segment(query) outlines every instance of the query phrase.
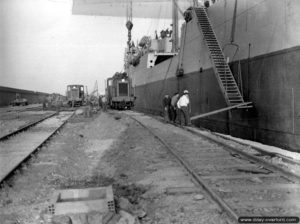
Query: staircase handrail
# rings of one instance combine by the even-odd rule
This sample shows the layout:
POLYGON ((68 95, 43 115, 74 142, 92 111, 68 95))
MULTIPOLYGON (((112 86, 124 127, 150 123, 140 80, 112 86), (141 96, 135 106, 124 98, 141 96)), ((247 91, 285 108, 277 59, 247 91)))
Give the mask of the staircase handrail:
POLYGON ((222 82, 219 71, 218 72, 217 66, 214 59, 211 51, 209 45, 208 39, 206 38, 202 28, 204 25, 200 23, 199 18, 196 12, 196 8, 195 6, 193 11, 194 15, 198 19, 198 23, 200 27, 201 32, 203 33, 204 39, 208 47, 210 56, 216 76, 225 98, 227 103, 230 105, 232 104, 229 98, 227 90, 228 86, 227 74, 230 74, 232 77, 234 81, 232 84, 236 90, 238 96, 240 96, 240 101, 244 102, 243 98, 237 84, 233 75, 231 72, 227 73, 227 68, 230 70, 230 68, 227 62, 226 61, 224 53, 216 37, 216 35, 211 25, 210 19, 209 18, 204 7, 200 7, 197 9, 201 9, 201 14, 204 16, 208 23, 207 27, 207 32, 211 32, 213 35, 215 40, 216 48, 221 51, 219 53, 222 58, 221 66, 223 63, 224 68, 224 72, 225 86, 222 82))

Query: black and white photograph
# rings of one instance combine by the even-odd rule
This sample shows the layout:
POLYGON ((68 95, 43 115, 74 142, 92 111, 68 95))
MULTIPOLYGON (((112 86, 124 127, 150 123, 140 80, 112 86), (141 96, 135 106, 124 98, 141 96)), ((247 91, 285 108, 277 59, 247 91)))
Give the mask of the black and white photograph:
POLYGON ((0 224, 223 224, 256 223, 281 224, 300 223, 300 0, 0 0, 0 224))

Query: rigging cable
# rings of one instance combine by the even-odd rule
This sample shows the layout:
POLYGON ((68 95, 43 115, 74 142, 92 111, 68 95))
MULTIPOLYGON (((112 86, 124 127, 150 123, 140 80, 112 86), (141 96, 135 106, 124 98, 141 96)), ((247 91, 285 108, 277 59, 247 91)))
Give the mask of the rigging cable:
MULTIPOLYGON (((246 9, 247 10, 241 11, 238 15, 237 13, 237 17, 238 17, 244 14, 244 13, 248 13, 248 12, 262 4, 267 1, 269 0, 262 0, 262 1, 256 4, 251 7, 246 9)), ((230 19, 225 20, 220 24, 215 26, 214 28, 216 28, 220 27, 224 24, 232 20, 232 18, 228 18, 230 19)), ((226 0, 225 3, 226 5, 226 0)))
POLYGON ((162 95, 165 89, 165 87, 167 76, 169 72, 173 59, 173 57, 172 57, 169 64, 165 75, 163 81, 163 85, 160 91, 159 95, 160 99, 162 99, 162 95))
POLYGON ((155 24, 154 29, 157 30, 159 25, 159 21, 161 16, 162 8, 162 7, 160 4, 158 15, 156 19, 155 20, 155 24))

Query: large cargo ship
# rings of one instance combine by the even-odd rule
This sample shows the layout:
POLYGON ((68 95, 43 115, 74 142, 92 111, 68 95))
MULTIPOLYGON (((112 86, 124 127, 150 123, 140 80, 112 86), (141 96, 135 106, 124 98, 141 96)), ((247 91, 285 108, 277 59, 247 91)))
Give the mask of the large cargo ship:
POLYGON ((195 116, 225 109, 224 111, 200 118, 193 121, 195 125, 207 128, 211 130, 284 148, 293 151, 300 151, 300 23, 300 0, 219 0, 209 7, 199 5, 189 9, 186 21, 182 26, 179 51, 167 50, 168 37, 161 39, 152 39, 148 47, 144 47, 137 56, 132 59, 133 63, 127 67, 133 83, 134 93, 136 97, 135 109, 147 113, 160 114, 162 110, 162 99, 165 94, 171 95, 177 91, 181 92, 185 89, 189 90, 192 108, 192 116, 195 116), (229 111, 225 108, 234 108, 229 111))
POLYGON ((162 114, 162 99, 165 94, 171 95, 177 91, 181 92, 185 89, 189 90, 192 108, 192 115, 194 124, 211 130, 284 148, 293 151, 300 151, 300 36, 300 0, 209 0, 210 6, 201 4, 196 0, 128 0, 124 1, 110 0, 74 0, 73 14, 106 15, 123 16, 126 11, 124 6, 132 1, 134 15, 139 17, 148 16, 153 7, 155 12, 160 12, 161 5, 170 4, 169 11, 173 11, 173 30, 172 35, 164 33, 164 38, 147 37, 143 38, 139 46, 134 47, 129 44, 126 54, 127 65, 126 69, 132 80, 135 97, 135 109, 147 113, 162 114), (178 11, 184 11, 185 21, 181 27, 181 32, 177 32, 176 19, 178 11), (191 6, 188 11, 184 10, 191 6))

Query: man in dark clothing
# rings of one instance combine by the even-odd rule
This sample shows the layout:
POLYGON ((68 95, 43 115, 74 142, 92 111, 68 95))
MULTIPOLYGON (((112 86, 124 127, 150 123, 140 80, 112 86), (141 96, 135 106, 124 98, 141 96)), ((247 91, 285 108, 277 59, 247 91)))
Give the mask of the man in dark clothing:
POLYGON ((43 110, 45 110, 47 106, 47 101, 46 97, 43 97, 43 102, 42 106, 43 110))
POLYGON ((164 117, 164 121, 167 122, 171 121, 170 120, 170 111, 171 99, 169 95, 165 95, 164 99, 163 100, 164 117))
POLYGON ((177 92, 172 96, 171 100, 170 113, 171 120, 174 124, 175 123, 177 116, 177 102, 179 98, 179 93, 177 92))
POLYGON ((168 27, 165 32, 166 33, 166 37, 169 37, 169 33, 170 35, 168 27))
POLYGON ((106 96, 103 96, 102 99, 103 112, 106 112, 107 110, 107 100, 106 96))
POLYGON ((99 96, 98 100, 99 108, 100 109, 102 109, 103 105, 102 104, 102 96, 99 96))
POLYGON ((160 32, 161 38, 162 39, 164 39, 166 36, 166 32, 167 31, 163 30, 160 32))

